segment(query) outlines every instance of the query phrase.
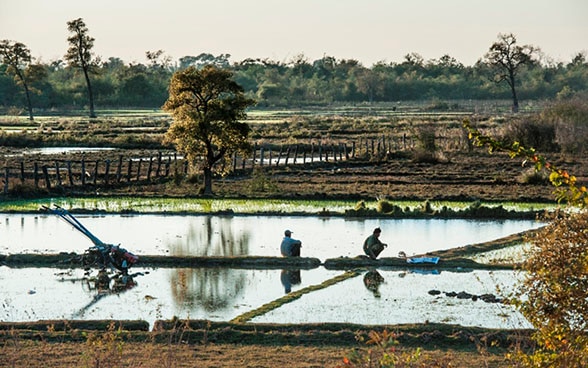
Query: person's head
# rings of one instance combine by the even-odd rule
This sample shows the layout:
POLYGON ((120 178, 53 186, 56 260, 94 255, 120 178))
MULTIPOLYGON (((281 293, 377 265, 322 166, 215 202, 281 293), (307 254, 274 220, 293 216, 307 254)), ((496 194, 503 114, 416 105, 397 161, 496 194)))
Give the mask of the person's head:
POLYGON ((378 228, 375 228, 373 232, 373 233, 376 237, 380 236, 381 232, 381 230, 378 226, 378 228))
POLYGON ((284 234, 286 237, 290 237, 292 233, 290 230, 285 230, 284 234))

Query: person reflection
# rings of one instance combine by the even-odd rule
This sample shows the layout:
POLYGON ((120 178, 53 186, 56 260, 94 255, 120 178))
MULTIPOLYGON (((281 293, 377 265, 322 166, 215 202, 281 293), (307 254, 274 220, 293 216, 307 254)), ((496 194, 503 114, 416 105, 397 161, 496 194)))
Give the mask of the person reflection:
POLYGON ((292 285, 297 285, 301 283, 300 269, 292 270, 286 270, 286 269, 281 271, 281 275, 280 276, 282 285, 283 285, 286 294, 290 293, 291 291, 292 285))
POLYGON ((373 293, 376 298, 382 297, 379 291, 379 286, 386 280, 376 270, 372 270, 367 272, 364 276, 363 280, 365 287, 373 293))

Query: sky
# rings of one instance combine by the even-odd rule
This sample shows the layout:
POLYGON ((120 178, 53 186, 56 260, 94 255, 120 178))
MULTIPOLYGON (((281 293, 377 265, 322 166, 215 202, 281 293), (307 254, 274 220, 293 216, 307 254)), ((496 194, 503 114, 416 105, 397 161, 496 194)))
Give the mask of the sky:
POLYGON ((6 39, 23 43, 30 49, 32 56, 44 62, 62 59, 67 49, 67 22, 81 17, 89 30, 88 34, 95 39, 93 51, 104 60, 114 56, 128 63, 147 63, 145 52, 161 50, 175 62, 182 57, 209 53, 214 55, 229 54, 231 63, 250 58, 269 59, 280 62, 289 62, 302 54, 309 62, 328 56, 338 59, 356 59, 368 68, 378 62, 402 62, 408 53, 419 53, 426 61, 448 55, 469 67, 481 58, 500 34, 514 33, 520 45, 529 44, 540 48, 547 60, 567 63, 580 52, 588 52, 588 0, 306 0, 12 0, 0 0, 0 40, 6 39))

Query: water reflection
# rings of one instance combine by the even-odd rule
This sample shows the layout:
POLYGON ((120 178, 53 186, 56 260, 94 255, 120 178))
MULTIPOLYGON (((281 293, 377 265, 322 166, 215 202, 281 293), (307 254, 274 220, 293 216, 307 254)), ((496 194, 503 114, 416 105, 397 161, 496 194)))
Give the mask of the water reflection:
POLYGON ((129 275, 125 275, 118 273, 112 276, 104 269, 103 269, 98 272, 97 277, 89 278, 86 277, 81 280, 83 286, 87 291, 90 294, 94 295, 92 299, 85 305, 73 314, 71 318, 80 318, 84 316, 86 312, 95 306, 99 301, 108 296, 117 295, 130 290, 137 286, 135 279, 138 276, 143 275, 142 273, 138 273, 129 275))
POLYGON ((213 312, 220 309, 224 309, 234 304, 235 300, 242 294, 246 284, 247 278, 245 272, 223 268, 211 268, 209 269, 179 269, 171 273, 170 284, 173 297, 177 305, 192 306, 190 307, 199 306, 204 310, 208 312, 213 312))
MULTIPOLYGON (((423 219, 363 219, 323 218, 295 216, 216 216, 194 215, 189 216, 161 215, 104 215, 100 216, 78 215, 79 220, 94 234, 106 243, 119 244, 137 255, 248 256, 280 256, 280 242, 285 228, 295 228, 297 236, 304 244, 304 256, 317 258, 322 260, 339 257, 354 257, 363 253, 362 246, 365 235, 377 227, 395 237, 387 239, 388 249, 384 256, 391 257, 403 252, 408 256, 493 240, 516 233, 542 226, 540 222, 525 220, 486 221, 423 219)), ((56 216, 50 215, 15 214, 1 214, 4 218, 0 231, 0 253, 38 253, 81 252, 92 244, 86 238, 56 216)))
POLYGON ((300 269, 290 270, 285 269, 281 271, 280 280, 284 288, 284 292, 287 294, 292 291, 292 285, 297 285, 301 284, 301 280, 300 269))
POLYGON ((248 229, 239 229, 236 231, 233 227, 233 220, 229 217, 220 217, 204 216, 201 223, 195 222, 189 222, 187 228, 185 236, 179 236, 170 242, 169 247, 171 254, 179 256, 240 256, 249 254, 250 233, 248 229))
POLYGON ((381 296, 379 289, 380 285, 385 282, 384 278, 378 271, 374 270, 370 270, 364 275, 363 280, 364 284, 367 289, 373 293, 374 297, 380 298, 381 296))

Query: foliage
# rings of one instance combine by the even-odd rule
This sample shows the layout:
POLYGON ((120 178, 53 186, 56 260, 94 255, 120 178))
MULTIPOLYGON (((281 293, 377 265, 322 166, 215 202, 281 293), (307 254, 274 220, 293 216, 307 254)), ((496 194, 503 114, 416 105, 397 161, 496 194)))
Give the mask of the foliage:
POLYGON ((547 152, 557 152, 560 148, 556 141, 556 132, 554 124, 537 118, 525 118, 518 120, 514 120, 505 125, 502 131, 502 140, 511 143, 518 142, 522 145, 547 152))
POLYGON ((511 358, 518 360, 526 367, 588 367, 588 337, 585 332, 588 327, 588 279, 585 274, 588 267, 588 211, 583 211, 579 213, 562 215, 528 239, 533 245, 529 258, 525 261, 524 269, 529 273, 522 286, 520 298, 525 298, 520 307, 522 312, 535 328, 534 339, 537 344, 536 349, 529 354, 521 350, 516 351, 511 358))
MULTIPOLYGON (((245 109, 254 104, 253 100, 245 97, 242 87, 232 80, 232 72, 211 66, 207 66, 200 70, 194 67, 190 67, 182 71, 175 73, 171 80, 169 88, 169 97, 162 108, 171 113, 174 120, 166 135, 166 141, 174 144, 179 151, 186 155, 187 159, 193 164, 200 162, 204 176, 204 194, 212 194, 212 172, 218 162, 229 157, 235 152, 239 152, 244 156, 249 153, 250 147, 248 140, 250 129, 248 125, 240 120, 246 118, 245 109)), ((216 167, 217 171, 222 171, 222 165, 216 167)))
POLYGON ((587 95, 577 94, 563 100, 558 100, 546 108, 540 115, 540 119, 547 124, 552 124, 555 128, 555 139, 565 153, 580 154, 585 153, 588 149, 588 108, 587 95))
POLYGON ((563 213, 551 223, 529 239, 533 246, 522 268, 528 273, 519 291, 517 302, 522 313, 535 326, 534 340, 536 344, 535 350, 528 352, 521 349, 516 349, 511 358, 526 367, 582 367, 588 365, 588 337, 586 333, 588 318, 588 280, 586 276, 588 267, 588 197, 586 188, 577 186, 575 177, 564 170, 558 168, 536 153, 534 149, 524 147, 517 142, 507 145, 500 143, 472 128, 467 121, 463 123, 470 132, 470 136, 480 145, 488 146, 491 151, 500 150, 508 152, 511 157, 522 157, 534 163, 536 170, 548 170, 550 182, 559 190, 555 193, 559 200, 581 208, 580 212, 563 213))
MULTIPOLYGON (((397 347, 401 344, 398 340, 399 334, 385 330, 380 333, 375 331, 370 331, 368 335, 369 339, 365 343, 368 345, 373 345, 374 349, 367 349, 367 351, 357 350, 352 351, 348 357, 343 358, 343 365, 339 367, 364 367, 368 368, 375 367, 383 368, 396 367, 418 367, 422 366, 421 351, 419 348, 412 350, 402 350, 397 347)), ((364 342, 364 338, 361 336, 357 336, 358 341, 364 342)))
POLYGON ((551 183, 556 189, 554 194, 559 203, 563 202, 584 208, 588 206, 588 192, 585 186, 578 186, 576 177, 570 174, 567 170, 559 168, 554 164, 550 162, 543 156, 538 154, 534 148, 527 148, 516 141, 510 144, 503 143, 483 134, 478 130, 472 127, 469 121, 465 120, 463 124, 465 128, 469 131, 469 136, 477 146, 484 146, 488 148, 490 153, 497 151, 507 152, 511 158, 524 158, 523 164, 532 163, 537 171, 546 170, 549 174, 549 179, 551 183))
MULTIPOLYGON (((380 62, 368 67, 353 59, 337 59, 332 56, 325 56, 316 60, 309 60, 303 55, 296 55, 292 60, 281 62, 264 59, 248 59, 232 62, 229 54, 213 55, 205 52, 197 56, 186 55, 174 62, 160 50, 146 53, 146 62, 125 62, 116 56, 102 62, 86 47, 85 56, 90 56, 93 94, 96 104, 118 108, 133 106, 159 108, 167 98, 167 88, 173 73, 193 66, 200 70, 207 65, 213 65, 233 72, 235 81, 243 87, 246 96, 258 98, 260 106, 288 106, 295 107, 323 105, 337 103, 364 103, 368 105, 393 101, 402 109, 405 101, 433 101, 432 107, 436 109, 463 109, 452 101, 509 99, 511 91, 501 88, 487 77, 495 71, 486 58, 472 66, 465 66, 447 54, 437 59, 425 60, 418 54, 409 54, 400 62, 380 62)), ((530 67, 516 69, 517 91, 527 99, 542 100, 588 91, 588 65, 584 54, 579 53, 568 63, 534 64, 530 67)), ((46 78, 36 86, 42 94, 31 97, 36 108, 74 109, 88 104, 85 94, 81 92, 85 82, 74 73, 79 67, 66 59, 37 64, 46 72, 46 78)), ((12 78, 0 78, 0 107, 24 106, 24 96, 13 92, 21 89, 12 78)), ((85 32, 85 46, 93 46, 94 39, 88 36, 86 27, 85 32)), ((0 74, 4 74, 7 65, 0 62, 0 74)))
POLYGON ((87 367, 114 367, 121 366, 123 359, 122 360, 124 343, 122 337, 122 329, 116 327, 114 322, 112 322, 107 330, 102 333, 95 332, 85 333, 86 337, 86 346, 87 350, 84 353, 84 358, 87 367))
POLYGON ((253 172, 251 183, 249 185, 249 189, 253 194, 257 193, 264 192, 274 193, 278 191, 278 186, 276 182, 272 178, 264 169, 260 167, 256 167, 253 172))
POLYGON ((19 42, 12 42, 8 40, 0 40, 0 60, 7 65, 6 73, 14 76, 15 84, 22 86, 24 90, 29 114, 29 120, 34 120, 33 115, 33 110, 31 100, 31 92, 38 92, 38 90, 32 88, 30 84, 35 81, 42 79, 46 76, 45 71, 40 65, 31 63, 32 59, 30 54, 30 50, 23 44, 19 42))

